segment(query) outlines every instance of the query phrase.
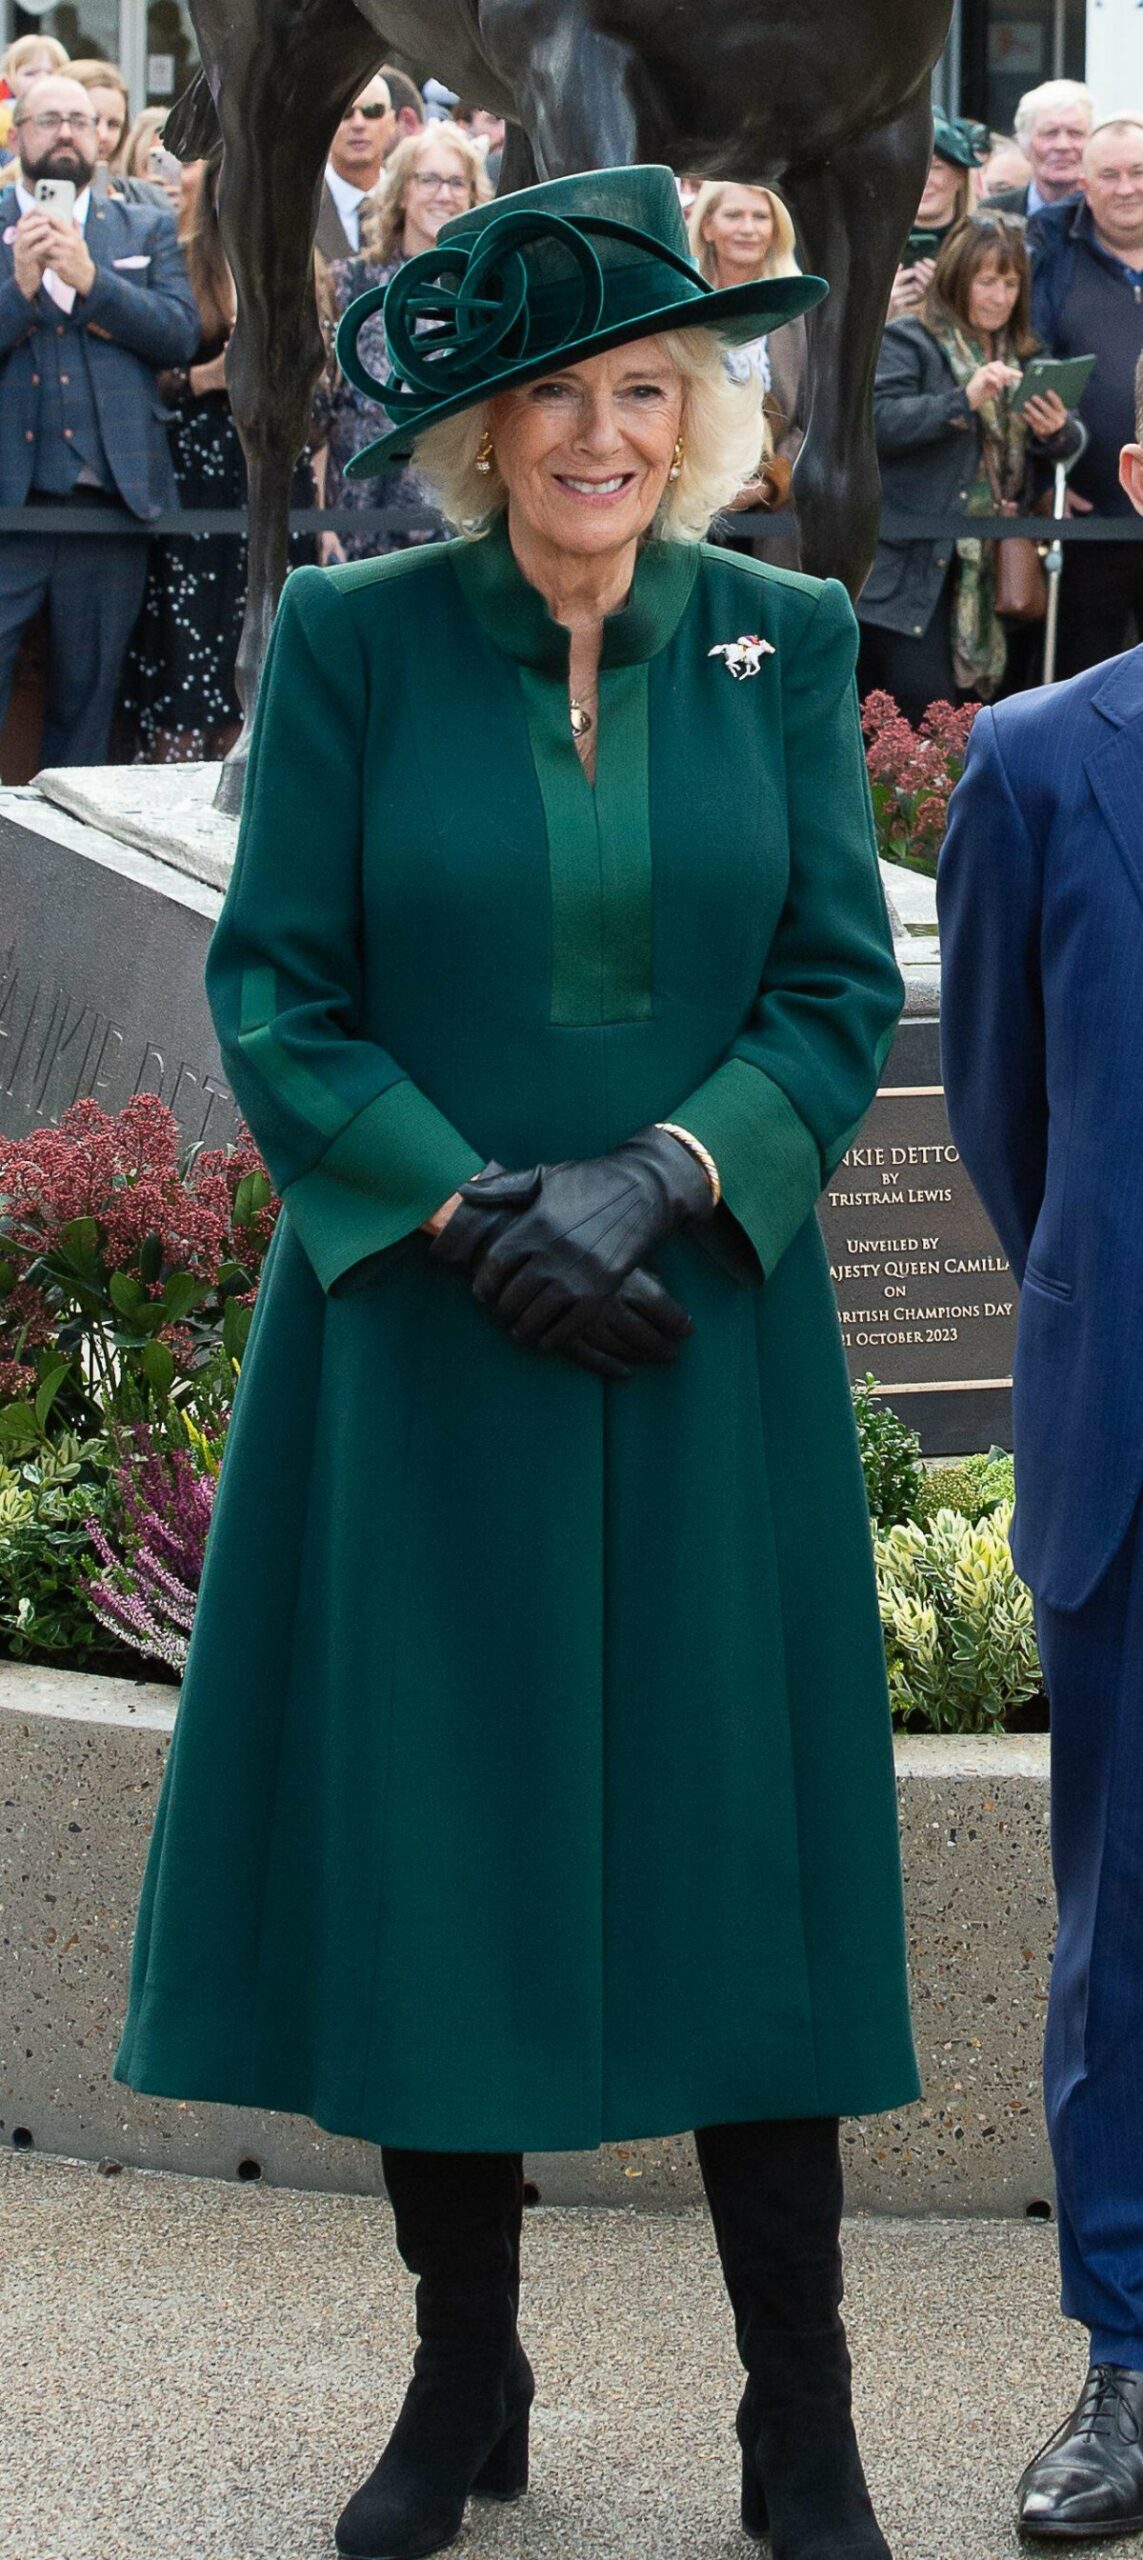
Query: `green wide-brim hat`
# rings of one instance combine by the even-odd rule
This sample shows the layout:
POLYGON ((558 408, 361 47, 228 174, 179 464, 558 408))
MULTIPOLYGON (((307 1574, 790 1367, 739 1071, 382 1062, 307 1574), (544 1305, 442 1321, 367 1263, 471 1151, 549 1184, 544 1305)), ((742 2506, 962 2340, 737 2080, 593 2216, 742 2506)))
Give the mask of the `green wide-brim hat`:
POLYGON ((970 119, 954 119, 937 112, 933 116, 933 153, 952 165, 968 169, 978 167, 988 156, 992 140, 987 127, 970 119))
POLYGON ((538 184, 474 208, 443 226, 435 247, 403 264, 386 287, 372 288, 350 304, 337 327, 336 356, 349 381, 388 410, 394 421, 388 432, 351 459, 345 476, 366 478, 409 456, 417 437, 430 427, 512 387, 601 352, 669 329, 696 326, 712 329, 729 346, 751 341, 811 309, 829 291, 825 279, 810 275, 771 277, 717 291, 691 259, 675 181, 669 168, 651 165, 589 172, 538 184), (380 308, 392 373, 378 382, 356 355, 359 330, 380 308))

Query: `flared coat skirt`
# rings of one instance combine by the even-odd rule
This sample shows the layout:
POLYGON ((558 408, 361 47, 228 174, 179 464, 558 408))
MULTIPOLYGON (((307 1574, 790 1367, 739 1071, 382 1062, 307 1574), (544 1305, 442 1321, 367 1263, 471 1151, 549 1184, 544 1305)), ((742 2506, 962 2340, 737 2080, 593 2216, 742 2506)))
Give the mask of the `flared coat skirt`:
POLYGON ((753 2116, 864 2112, 900 2103, 916 2090, 905 1993, 891 1746, 861 1478, 824 1256, 812 1226, 791 1248, 765 1294, 739 1288, 694 1245, 676 1241, 659 1266, 696 1318, 685 1361, 614 1386, 520 1350, 418 1245, 368 1293, 326 1302, 284 1217, 272 1243, 244 1369, 137 1930, 135 1998, 117 2070, 136 2087, 304 2113, 332 2131, 417 2147, 562 2149, 753 2116))

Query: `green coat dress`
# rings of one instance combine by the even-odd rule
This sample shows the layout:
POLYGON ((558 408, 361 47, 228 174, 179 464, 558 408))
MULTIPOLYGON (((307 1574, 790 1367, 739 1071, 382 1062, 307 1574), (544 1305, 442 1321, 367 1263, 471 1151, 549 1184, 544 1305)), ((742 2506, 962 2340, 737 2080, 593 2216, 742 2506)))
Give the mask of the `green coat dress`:
POLYGON ((207 989, 232 1086, 283 1196, 237 1391, 187 1670, 140 1903, 118 2078, 150 2093, 301 2112, 335 2132, 418 2148, 566 2149, 728 2120, 883 2110, 917 2094, 907 2000, 891 1736, 867 1520, 845 1366, 814 1203, 873 1095, 902 997, 879 883, 854 690, 855 622, 844 591, 707 548, 655 543, 641 553, 628 605, 604 625, 596 785, 582 771, 567 722, 567 636, 518 570, 503 526, 490 537, 289 578, 263 684, 235 871, 207 959, 207 989), (515 1345, 430 1251, 419 1222, 492 1155, 508 1166, 597 1154, 657 1118, 684 1122, 717 1157, 726 1201, 712 1225, 672 1237, 655 1265, 696 1323, 677 1365, 614 1383, 515 1345), (771 643, 755 674, 736 681, 718 648, 749 632, 771 643))

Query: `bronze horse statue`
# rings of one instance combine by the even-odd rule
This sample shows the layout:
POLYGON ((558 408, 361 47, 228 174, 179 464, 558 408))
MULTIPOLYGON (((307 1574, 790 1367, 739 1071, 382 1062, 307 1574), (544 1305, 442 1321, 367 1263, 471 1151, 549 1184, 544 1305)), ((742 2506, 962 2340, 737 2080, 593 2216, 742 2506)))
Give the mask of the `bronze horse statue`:
MULTIPOLYGON (((945 39, 952 0, 701 0, 315 0, 190 0, 204 71, 167 121, 172 147, 187 159, 223 145, 219 221, 236 288, 238 317, 226 364, 233 410, 250 469, 249 595, 239 658, 239 687, 249 717, 284 570, 290 483, 324 354, 313 295, 311 251, 326 156, 340 113, 384 60, 439 79, 510 119, 499 191, 589 168, 647 162, 780 187, 793 212, 808 267, 828 277, 832 293, 807 319, 810 390, 809 432, 794 475, 804 566, 859 588, 875 549, 880 494, 871 420, 871 381, 892 278, 920 197, 931 148, 930 73, 945 39)), ((219 787, 223 807, 240 802, 243 740, 219 787)))

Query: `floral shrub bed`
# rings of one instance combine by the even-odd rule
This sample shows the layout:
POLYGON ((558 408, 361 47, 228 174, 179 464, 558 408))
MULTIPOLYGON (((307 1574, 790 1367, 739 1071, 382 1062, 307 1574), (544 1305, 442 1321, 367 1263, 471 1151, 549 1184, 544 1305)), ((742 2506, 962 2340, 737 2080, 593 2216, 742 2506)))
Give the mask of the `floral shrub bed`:
POLYGON ((252 1140, 223 1149, 181 1148, 176 1121, 162 1100, 143 1093, 113 1116, 84 1098, 54 1126, 0 1145, 0 1649, 15 1657, 99 1669, 182 1671, 234 1387, 265 1253, 280 1205, 252 1140))
MULTIPOLYGON (((116 1116, 83 1099, 57 1125, 0 1145, 0 1656, 177 1681, 184 1667, 234 1391, 261 1271, 280 1205, 252 1139, 224 1149, 181 1148, 174 1116, 156 1096, 138 1095, 116 1116)), ((1025 1719, 1041 1688, 1029 1596, 1012 1569, 1006 1538, 1012 1499, 1011 1461, 1002 1452, 927 1469, 916 1439, 868 1381, 855 1388, 855 1410, 871 1516, 894 1718, 910 1730, 1000 1732, 1025 1719)))
POLYGON ((892 696, 882 690, 867 695, 861 713, 879 854, 884 860, 935 878, 939 851, 945 834, 949 799, 962 774, 969 737, 978 705, 959 706, 939 701, 928 706, 916 730, 901 712, 892 696))

